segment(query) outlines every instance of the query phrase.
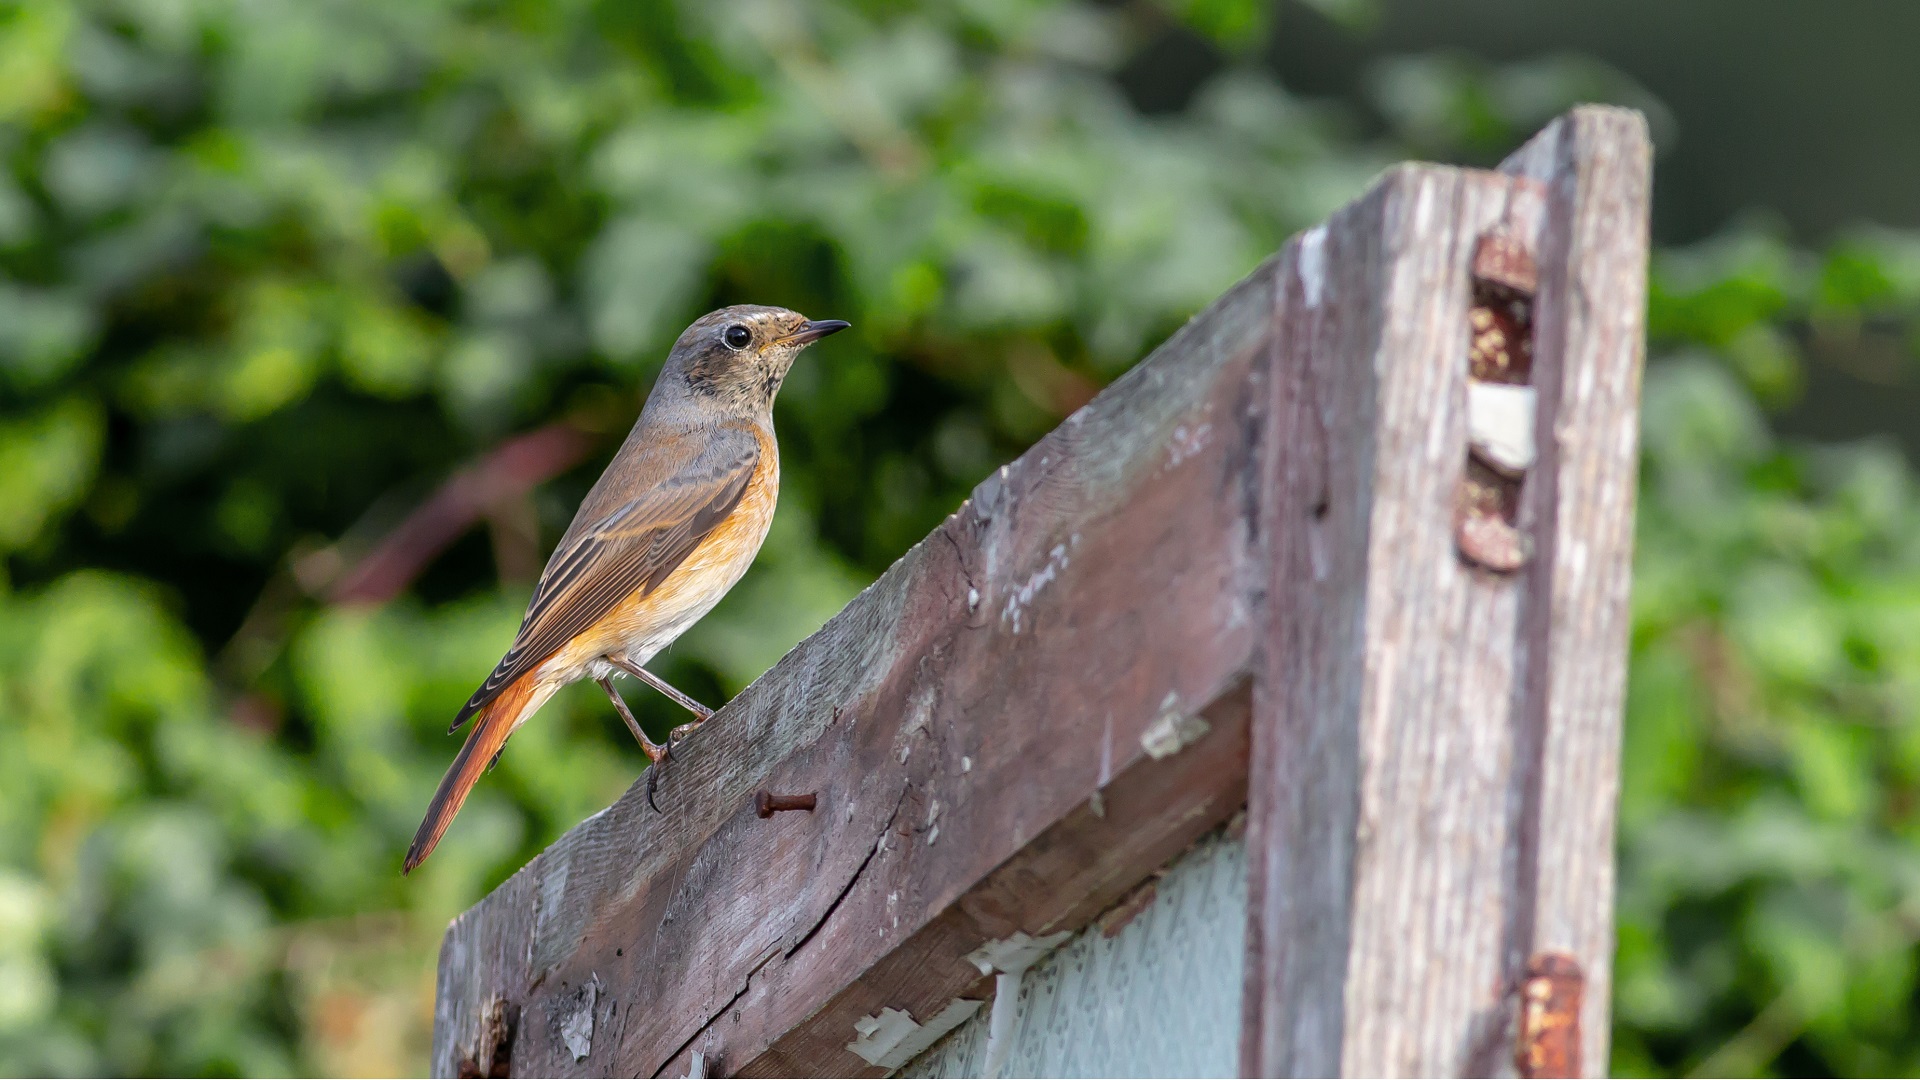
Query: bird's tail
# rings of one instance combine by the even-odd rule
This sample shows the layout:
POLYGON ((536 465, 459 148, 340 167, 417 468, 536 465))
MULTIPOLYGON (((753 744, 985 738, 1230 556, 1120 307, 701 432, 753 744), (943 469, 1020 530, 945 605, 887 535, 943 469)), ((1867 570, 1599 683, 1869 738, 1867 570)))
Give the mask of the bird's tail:
POLYGON ((506 687, 481 710, 464 744, 439 785, 406 855, 403 872, 409 873, 431 854, 482 773, 486 771, 524 717, 541 703, 535 696, 536 682, 530 673, 506 687))

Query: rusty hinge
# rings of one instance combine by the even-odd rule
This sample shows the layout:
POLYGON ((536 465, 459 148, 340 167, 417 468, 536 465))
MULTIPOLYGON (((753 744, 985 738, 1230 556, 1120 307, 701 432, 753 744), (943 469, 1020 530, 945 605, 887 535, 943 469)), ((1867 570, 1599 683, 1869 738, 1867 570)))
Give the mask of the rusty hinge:
POLYGON ((1584 989, 1584 972, 1574 957, 1556 951, 1535 954, 1529 961, 1520 992, 1519 1030, 1515 1048, 1515 1066, 1520 1076, 1530 1078, 1576 1077, 1582 1075, 1580 1018, 1584 989))

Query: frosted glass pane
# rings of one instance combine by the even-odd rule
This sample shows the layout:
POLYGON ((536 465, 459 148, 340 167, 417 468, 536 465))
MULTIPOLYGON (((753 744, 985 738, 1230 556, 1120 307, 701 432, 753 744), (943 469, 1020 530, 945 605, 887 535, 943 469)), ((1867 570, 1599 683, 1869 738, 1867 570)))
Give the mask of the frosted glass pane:
MULTIPOLYGON (((1152 904, 1110 940, 1091 926, 1023 976, 1006 1077, 1223 1077, 1236 1076, 1245 939, 1247 883, 1244 841, 1214 837, 1197 846, 1169 869, 1152 904)), ((981 1077, 988 1052, 989 1006, 897 1074, 909 1077, 981 1077)))

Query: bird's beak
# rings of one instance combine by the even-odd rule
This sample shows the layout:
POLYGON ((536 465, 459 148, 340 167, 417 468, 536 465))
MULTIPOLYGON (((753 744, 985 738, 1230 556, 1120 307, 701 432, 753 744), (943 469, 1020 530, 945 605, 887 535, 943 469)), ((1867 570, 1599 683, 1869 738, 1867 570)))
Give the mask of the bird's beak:
POLYGON ((825 337, 850 327, 851 323, 841 320, 819 320, 804 322, 797 331, 780 340, 780 344, 786 345, 805 346, 825 337))

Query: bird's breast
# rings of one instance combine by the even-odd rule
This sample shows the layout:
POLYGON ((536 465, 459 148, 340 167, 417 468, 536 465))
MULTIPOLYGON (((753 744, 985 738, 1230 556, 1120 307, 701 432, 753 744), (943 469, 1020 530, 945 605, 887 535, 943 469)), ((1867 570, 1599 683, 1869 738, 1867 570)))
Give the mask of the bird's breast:
POLYGON ((681 564, 652 592, 632 594, 543 666, 543 676, 571 681, 587 674, 603 674, 593 666, 608 654, 623 654, 642 665, 706 615, 742 577, 764 542, 774 515, 779 483, 778 457, 771 438, 766 437, 756 470, 736 508, 700 542, 681 564))

